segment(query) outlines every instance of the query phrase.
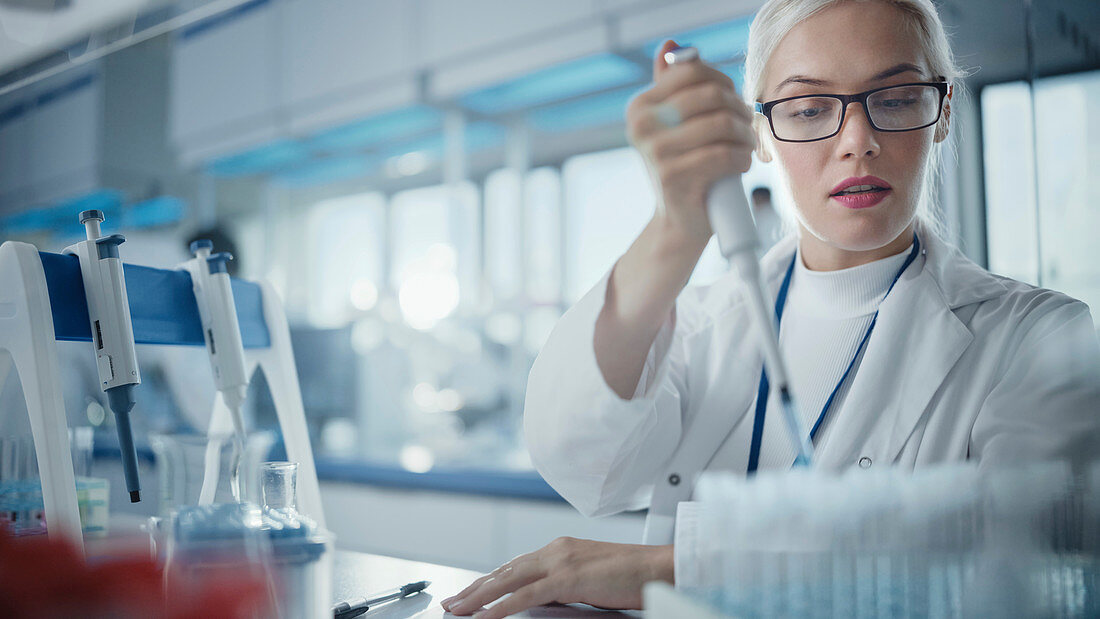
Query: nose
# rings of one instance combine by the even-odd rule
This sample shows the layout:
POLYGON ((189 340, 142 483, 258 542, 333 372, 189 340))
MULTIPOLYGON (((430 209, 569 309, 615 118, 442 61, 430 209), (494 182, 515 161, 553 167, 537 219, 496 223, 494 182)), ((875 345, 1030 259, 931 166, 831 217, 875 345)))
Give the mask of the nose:
POLYGON ((851 102, 849 106, 839 133, 838 152, 841 158, 846 160, 863 157, 873 158, 878 156, 880 149, 877 139, 876 130, 872 127, 863 107, 859 102, 851 102))

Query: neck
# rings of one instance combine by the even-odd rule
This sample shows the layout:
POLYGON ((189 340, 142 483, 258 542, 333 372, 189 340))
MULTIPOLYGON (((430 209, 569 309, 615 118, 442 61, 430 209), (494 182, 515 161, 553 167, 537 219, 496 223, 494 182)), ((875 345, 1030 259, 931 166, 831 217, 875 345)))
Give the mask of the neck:
POLYGON ((810 233, 802 225, 799 249, 806 268, 812 271, 831 271, 855 267, 898 254, 911 245, 914 232, 914 224, 910 223, 902 233, 889 243, 879 248, 868 250, 846 250, 829 244, 810 233))

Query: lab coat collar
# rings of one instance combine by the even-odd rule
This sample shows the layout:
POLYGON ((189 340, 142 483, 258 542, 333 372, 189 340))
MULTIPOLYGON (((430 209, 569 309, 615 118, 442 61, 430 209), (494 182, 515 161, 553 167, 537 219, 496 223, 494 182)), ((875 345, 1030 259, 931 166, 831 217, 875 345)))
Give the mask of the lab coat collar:
POLYGON ((945 242, 935 233, 918 230, 919 238, 924 246, 927 260, 924 268, 938 288, 947 307, 952 310, 1002 295, 1009 290, 1001 280, 965 257, 958 248, 945 242))
MULTIPOLYGON (((836 426, 829 432, 823 455, 825 466, 845 467, 865 456, 884 463, 893 462, 920 421, 930 401, 975 336, 954 310, 1007 293, 1007 287, 996 277, 967 259, 958 249, 940 239, 935 233, 918 229, 923 254, 919 269, 908 269, 882 304, 874 333, 867 344, 860 367, 873 371, 856 372, 843 406, 845 413, 831 420, 836 426), (878 453, 863 453, 869 444, 877 444, 878 453), (883 440, 867 441, 872 434, 883 440)), ((779 243, 764 259, 763 271, 770 284, 778 281, 794 253, 798 237, 790 236, 779 243)))

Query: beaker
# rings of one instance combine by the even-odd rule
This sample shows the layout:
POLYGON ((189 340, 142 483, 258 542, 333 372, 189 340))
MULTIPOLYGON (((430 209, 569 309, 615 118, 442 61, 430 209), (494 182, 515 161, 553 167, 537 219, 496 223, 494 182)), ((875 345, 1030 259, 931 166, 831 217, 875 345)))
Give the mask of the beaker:
POLYGON ((263 519, 271 544, 271 575, 277 592, 276 607, 281 617, 323 618, 331 616, 331 605, 333 590, 333 536, 328 532, 318 528, 315 521, 299 513, 296 507, 296 481, 298 462, 265 462, 262 467, 263 519))
POLYGON ((272 432, 253 432, 241 442, 232 434, 206 436, 194 434, 159 434, 152 437, 152 446, 155 453, 160 485, 158 513, 162 518, 168 518, 174 510, 202 503, 219 504, 250 502, 259 505, 261 501, 259 485, 260 464, 265 460, 275 440, 272 432))
POLYGON ((278 462, 265 462, 262 466, 261 474, 262 494, 262 504, 265 509, 296 511, 296 479, 298 463, 294 462, 276 461, 278 462))

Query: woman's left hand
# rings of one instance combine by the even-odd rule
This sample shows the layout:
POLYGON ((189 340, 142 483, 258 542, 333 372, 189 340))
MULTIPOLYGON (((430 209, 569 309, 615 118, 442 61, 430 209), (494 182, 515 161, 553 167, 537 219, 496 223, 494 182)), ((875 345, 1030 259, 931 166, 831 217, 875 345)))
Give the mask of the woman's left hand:
POLYGON ((516 558, 474 582, 457 595, 442 601, 442 608, 457 615, 469 615, 507 594, 512 595, 491 608, 478 613, 475 619, 499 619, 532 607, 552 603, 583 603, 607 609, 640 609, 642 605, 642 585, 648 581, 661 580, 671 583, 674 575, 673 546, 652 546, 609 543, 563 537, 534 552, 516 558))

